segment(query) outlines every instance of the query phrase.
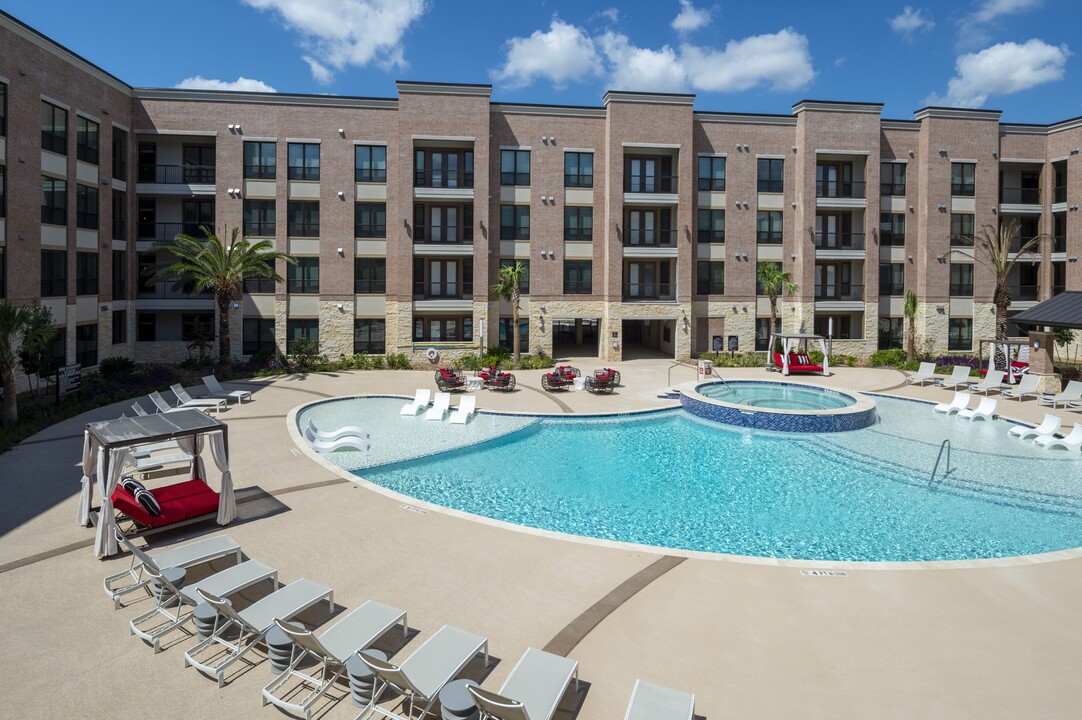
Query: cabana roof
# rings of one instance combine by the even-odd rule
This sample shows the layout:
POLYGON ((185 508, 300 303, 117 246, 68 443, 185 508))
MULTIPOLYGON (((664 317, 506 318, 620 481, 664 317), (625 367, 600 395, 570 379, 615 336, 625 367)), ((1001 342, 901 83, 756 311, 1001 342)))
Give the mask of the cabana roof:
POLYGON ((129 418, 122 418, 89 423, 85 426, 87 433, 93 436, 99 446, 109 449, 158 442, 217 431, 226 432, 227 425, 197 409, 189 409, 172 412, 129 418))
POLYGON ((1058 294, 1010 318, 1011 321, 1021 325, 1057 327, 1075 329, 1082 329, 1082 291, 1066 291, 1058 294))

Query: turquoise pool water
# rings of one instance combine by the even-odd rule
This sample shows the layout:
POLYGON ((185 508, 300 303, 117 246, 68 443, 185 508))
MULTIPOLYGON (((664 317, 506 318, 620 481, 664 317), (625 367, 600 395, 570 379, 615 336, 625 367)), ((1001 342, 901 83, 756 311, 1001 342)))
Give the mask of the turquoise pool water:
POLYGON ((674 548, 777 558, 872 561, 918 561, 1005 557, 1082 546, 1082 462, 1008 439, 1005 422, 973 423, 933 415, 928 405, 877 397, 881 421, 867 430, 817 435, 736 431, 698 421, 680 411, 601 419, 569 418, 533 419, 480 415, 469 430, 396 415, 402 400, 359 399, 324 402, 305 409, 325 425, 360 424, 372 427, 373 454, 381 444, 410 445, 425 457, 379 465, 379 457, 337 453, 327 457, 374 483, 421 500, 512 523, 583 536, 674 548), (929 485, 928 478, 942 439, 952 439, 952 469, 945 479, 929 485))
POLYGON ((723 402, 761 408, 792 410, 825 410, 842 408, 855 404, 855 398, 832 390, 765 382, 747 381, 733 381, 720 383, 710 383, 697 386, 696 391, 709 398, 723 402))

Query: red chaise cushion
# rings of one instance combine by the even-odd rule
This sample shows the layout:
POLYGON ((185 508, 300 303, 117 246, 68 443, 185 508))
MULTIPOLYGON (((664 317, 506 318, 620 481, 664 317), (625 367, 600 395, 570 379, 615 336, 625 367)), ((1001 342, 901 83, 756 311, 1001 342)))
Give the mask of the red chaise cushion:
POLYGON ((159 517, 152 517, 146 511, 132 496, 118 484, 111 497, 115 509, 139 523, 149 527, 160 527, 180 522, 192 518, 217 512, 220 496, 201 479, 194 479, 154 489, 149 492, 159 501, 162 512, 159 517))

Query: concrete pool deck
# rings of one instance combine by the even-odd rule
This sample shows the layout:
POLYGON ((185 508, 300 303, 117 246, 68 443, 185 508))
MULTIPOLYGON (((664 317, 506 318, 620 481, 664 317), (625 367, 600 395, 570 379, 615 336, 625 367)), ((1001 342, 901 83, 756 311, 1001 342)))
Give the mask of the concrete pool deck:
MULTIPOLYGON (((357 394, 412 394, 417 387, 433 387, 432 372, 369 371, 282 377, 235 384, 254 391, 254 401, 225 411, 240 518, 224 529, 209 521, 147 539, 152 551, 196 537, 227 533, 240 542, 246 555, 278 568, 284 583, 304 576, 333 588, 339 609, 351 610, 370 597, 405 609, 417 635, 391 658, 401 660, 444 623, 485 634, 499 663, 491 666, 484 686, 497 689, 527 647, 549 647, 577 658, 586 690, 562 706, 584 720, 621 719, 636 678, 696 693, 696 714, 708 718, 1020 718, 1075 718, 1082 703, 1082 612, 1082 553, 1074 551, 1017 560, 943 564, 879 565, 732 561, 719 556, 691 557, 522 532, 412 505, 345 480, 297 450, 284 421, 291 408, 323 398, 357 394)), ((74 523, 84 423, 119 416, 131 403, 123 402, 55 425, 0 457, 0 592, 4 633, 0 698, 13 717, 152 715, 158 718, 281 716, 277 710, 259 707, 259 691, 272 677, 262 653, 230 670, 224 689, 183 665, 183 651, 194 643, 184 632, 169 635, 159 655, 127 633, 127 622, 150 604, 135 593, 129 606, 115 612, 100 588, 101 578, 127 566, 129 558, 93 559, 92 531, 74 523)), ((670 384, 667 360, 638 360, 620 364, 624 387, 611 396, 541 392, 538 371, 518 371, 518 393, 479 392, 479 408, 558 414, 640 410, 677 405, 656 395, 670 384)), ((904 386, 904 374, 891 370, 836 368, 834 377, 793 376, 791 380, 938 401, 949 399, 950 391, 904 386)), ((1036 424, 1047 410, 1030 401, 1000 400, 998 414, 1036 424)), ((357 712, 347 699, 317 704, 318 718, 353 718, 357 712)), ((780 379, 756 369, 723 369, 725 378, 780 379)), ((694 366, 671 370, 672 385, 695 379, 694 366)), ((302 618, 314 625, 327 619, 325 607, 302 618)), ((242 594, 241 606, 266 592, 259 586, 242 594)), ((1059 410, 1065 424, 1082 421, 1082 413, 1059 410)), ((586 373, 596 361, 575 361, 586 373)))

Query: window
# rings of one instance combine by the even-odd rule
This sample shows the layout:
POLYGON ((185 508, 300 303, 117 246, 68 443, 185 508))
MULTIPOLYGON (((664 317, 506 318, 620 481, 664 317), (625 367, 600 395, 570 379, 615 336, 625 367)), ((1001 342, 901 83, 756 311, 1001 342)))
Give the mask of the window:
POLYGON ((244 200, 243 214, 244 234, 248 236, 274 236, 276 231, 275 224, 275 200, 244 200))
POLYGON ((293 180, 318 181, 320 177, 320 145, 313 143, 288 143, 288 179, 293 180))
POLYGON ((355 320, 354 333, 354 353, 382 354, 386 352, 385 338, 386 334, 386 321, 382 319, 373 319, 359 318, 355 320))
POLYGON ((530 150, 501 150, 501 167, 500 184, 506 186, 528 186, 530 182, 530 150))
POLYGON ((905 242, 905 215, 901 213, 880 213, 880 246, 904 246, 905 242))
POLYGON ((950 276, 949 295, 953 297, 973 297, 973 264, 967 263, 950 263, 950 276))
POLYGON ((355 270, 354 293, 359 294, 384 294, 386 290, 386 258, 371 258, 357 257, 354 262, 355 270))
POLYGON ((566 152, 564 156, 564 173, 565 187, 582 188, 593 188, 593 153, 581 152, 566 152))
POLYGON ((243 282, 243 291, 247 294, 271 294, 275 292, 275 280, 268 278, 246 278, 243 282))
POLYGON ((127 333, 127 329, 126 310, 114 310, 112 313, 112 344, 114 345, 126 343, 127 333))
POLYGON ((3 83, 0 83, 0 136, 6 136, 6 103, 7 85, 3 83))
POLYGON ((4 246, 0 246, 0 298, 6 297, 6 255, 4 246))
POLYGON ((970 246, 973 244, 974 232, 974 214, 953 213, 951 218, 950 244, 953 246, 970 246))
POLYGON ((152 342, 156 340, 156 313, 150 312, 137 312, 137 341, 142 342, 152 342))
POLYGON ((98 263, 98 254, 94 252, 76 252, 76 295, 97 295, 99 282, 98 263))
POLYGON ((902 263, 880 263, 879 268, 880 275, 879 282, 879 294, 882 296, 900 296, 904 295, 904 275, 905 265, 902 263))
POLYGON ((853 272, 853 265, 847 262, 840 263, 817 263, 814 267, 814 296, 816 300, 843 300, 850 301, 863 299, 863 285, 853 284, 853 276, 857 275, 858 282, 861 274, 853 272))
POLYGON ((293 294, 317 294, 319 290, 319 259, 314 257, 302 257, 297 259, 297 263, 287 265, 287 292, 293 294))
MULTIPOLYGON (((511 328, 513 327, 513 318, 499 318, 499 345, 513 351, 513 336, 511 328)), ((520 350, 525 352, 529 347, 529 320, 520 317, 519 324, 519 330, 520 350)))
POLYGON ((903 324, 904 318, 898 317, 885 317, 881 316, 878 320, 878 340, 877 349, 881 350, 899 348, 903 348, 903 324))
POLYGON ((46 224, 65 225, 67 221, 66 208, 66 180, 47 177, 42 177, 43 195, 41 213, 41 222, 46 224))
POLYGON ((473 292, 473 259, 455 260, 427 260, 415 256, 413 272, 413 292, 415 297, 426 299, 453 298, 470 297, 473 292))
POLYGON ((127 240, 126 229, 127 205, 126 200, 126 193, 116 190, 112 190, 112 231, 111 235, 113 240, 127 240))
POLYGON ((592 241, 592 207, 570 206, 564 206, 564 241, 592 241))
MULTIPOLYGON (((215 161, 214 156, 215 150, 214 146, 187 145, 182 147, 183 183, 190 184, 213 184, 215 180, 215 161)), ((166 179, 166 182, 176 182, 176 180, 166 179)))
POLYGON ((81 116, 76 116, 76 131, 77 159, 92 164, 97 165, 99 161, 100 128, 99 124, 81 116))
POLYGON ((530 236, 530 219, 529 206, 511 205, 500 205, 500 240, 528 240, 530 236))
POLYGON ((414 182, 415 187, 448 188, 472 188, 474 181, 474 153, 469 150, 457 151, 453 150, 415 149, 414 182))
POLYGON ((243 160, 244 164, 243 175, 245 179, 276 179, 276 142, 245 141, 243 150, 244 156, 243 160))
POLYGON ((377 146, 357 145, 355 149, 355 182, 387 183, 387 146, 377 146))
POLYGON ((672 231, 671 218, 671 208, 650 210, 638 209, 628 210, 625 217, 625 230, 623 244, 633 246, 670 246, 674 244, 676 234, 672 231))
POLYGON ((975 163, 952 163, 951 168, 951 192, 952 196, 975 196, 975 163))
POLYGON ((6 168, 4 165, 0 165, 0 218, 6 217, 6 168))
POLYGON ((446 341, 471 341, 473 337, 472 328, 473 318, 468 317, 440 318, 414 318, 414 340, 435 342, 446 341))
POLYGON ((355 203, 355 238, 386 238, 386 203, 355 203))
POLYGON ((290 237, 319 237, 319 218, 320 210, 318 201, 287 201, 287 232, 290 237))
POLYGON ((80 325, 76 327, 76 353, 75 362, 82 367, 91 367, 98 364, 98 324, 94 324, 80 325))
POLYGON ((512 267, 517 263, 521 263, 524 269, 520 277, 520 293, 527 296, 530 292, 530 278, 529 276, 530 260, 502 259, 499 264, 499 268, 512 267))
POLYGON ((714 294, 724 294, 724 262, 718 261, 697 261, 697 281, 696 292, 701 295, 714 294))
MULTIPOLYGON (((759 352, 763 352, 768 350, 770 330, 770 317, 756 318, 755 350, 759 352)), ((781 317, 779 316, 776 320, 774 328, 775 333, 781 333, 781 317)))
POLYGON ((276 348, 274 335, 275 329, 275 322, 273 318, 254 318, 243 318, 242 339, 242 354, 249 356, 265 351, 272 351, 276 348))
POLYGON ((473 243, 473 205, 453 206, 437 206, 416 204, 414 208, 414 219, 413 238, 414 242, 437 243, 441 242, 456 243, 460 242, 473 243))
POLYGON ((42 297, 62 297, 67 295, 66 268, 67 252, 62 250, 41 250, 41 258, 40 293, 42 297))
POLYGON ((775 193, 781 193, 784 189, 784 159, 772 159, 760 158, 757 164, 758 177, 757 188, 758 192, 775 193))
POLYGON ((971 318, 950 318, 948 328, 948 350, 956 350, 965 351, 972 350, 972 324, 973 322, 971 318))
POLYGON ((97 187, 86 186, 81 184, 77 184, 76 205, 76 227, 84 229, 98 229, 99 223, 99 195, 97 187))
POLYGON ((140 142, 138 145, 138 154, 137 158, 138 162, 138 182, 160 182, 156 162, 156 143, 140 142))
POLYGON ((64 326, 58 326, 54 335, 48 346, 48 355, 51 361, 52 372, 61 367, 67 365, 67 328, 64 326))
POLYGON ((816 316, 814 319, 814 333, 819 335, 828 336, 831 326, 831 321, 833 318, 833 338, 844 340, 855 339, 852 330, 851 316, 847 315, 839 316, 816 316))
MULTIPOLYGON (((761 296, 765 295, 763 288, 759 279, 757 269, 759 265, 767 261, 760 261, 756 266, 756 295, 761 296)), ((780 273, 782 270, 782 262, 773 262, 773 264, 780 273)), ((780 296, 785 293, 779 293, 780 296)))
POLYGON ((214 328, 214 313, 182 313, 181 318, 181 341, 188 342, 204 340, 210 342, 214 340, 216 336, 214 328))
POLYGON ((209 233, 204 233, 203 228, 207 228, 210 234, 214 232, 215 225, 214 200, 182 200, 182 221, 181 232, 195 238, 204 238, 209 233))
POLYGON ((757 211, 757 242, 763 244, 782 244, 783 222, 783 213, 780 211, 757 211))
POLYGON ((112 177, 119 179, 126 180, 127 176, 128 140, 128 132, 114 126, 113 128, 112 151, 112 177))
POLYGON ((287 353, 292 353, 294 344, 298 340, 303 338, 315 344, 318 352, 318 343, 319 339, 318 326, 318 319, 287 319, 287 353))
POLYGON ((701 209, 697 212, 697 239, 699 243, 725 243, 725 210, 701 209))
POLYGON ((880 194, 883 196, 905 196, 906 192, 906 163, 882 162, 880 174, 880 194))
POLYGON ((564 294, 592 294, 592 260, 564 260, 564 294))
POLYGON ((50 103, 42 101, 41 108, 41 145, 42 149, 63 155, 67 155, 67 111, 50 103))
POLYGON ((706 191, 722 191, 726 190, 725 179, 726 157, 718 157, 700 156, 698 166, 698 189, 706 191))
POLYGON ((624 192, 639 193, 676 193, 675 180, 672 169, 673 161, 672 157, 626 157, 624 163, 624 192))

